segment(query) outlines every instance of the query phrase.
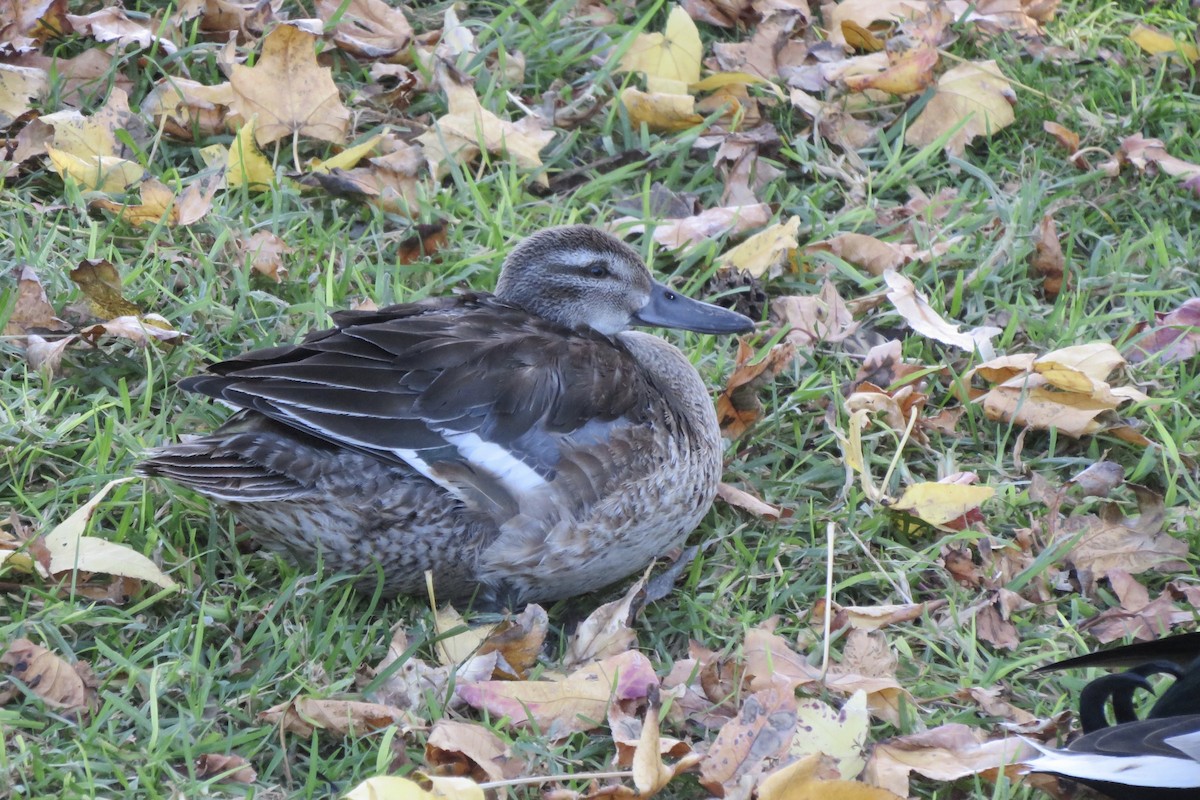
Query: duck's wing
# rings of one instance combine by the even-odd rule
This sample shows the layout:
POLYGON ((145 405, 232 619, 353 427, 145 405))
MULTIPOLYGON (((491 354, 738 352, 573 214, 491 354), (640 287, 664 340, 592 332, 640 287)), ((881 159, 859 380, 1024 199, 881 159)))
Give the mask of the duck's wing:
POLYGON ((1168 636, 1153 641, 1136 643, 1095 652, 1045 665, 1032 671, 1034 674, 1073 668, 1092 667, 1111 667, 1118 666, 1131 667, 1156 661, 1169 661, 1185 668, 1200 657, 1200 634, 1195 632, 1168 636))
POLYGON ((184 379, 182 387, 258 413, 303 434, 391 462, 404 463, 465 500, 482 504, 492 513, 514 512, 522 496, 553 480, 563 454, 563 437, 573 434, 597 437, 605 426, 641 421, 650 387, 643 371, 625 349, 607 337, 569 331, 484 295, 467 295, 335 316, 336 328, 312 334, 298 345, 255 351, 209 367, 209 374, 184 379))

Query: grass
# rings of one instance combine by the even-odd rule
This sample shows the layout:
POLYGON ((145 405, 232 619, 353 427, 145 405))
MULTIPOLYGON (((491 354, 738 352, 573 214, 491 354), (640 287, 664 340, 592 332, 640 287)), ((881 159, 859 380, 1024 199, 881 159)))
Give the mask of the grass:
MULTIPOLYGON (((106 258, 118 266, 129 298, 168 319, 191 338, 180 347, 139 349, 119 340, 69 349, 61 375, 49 378, 26 368, 17 341, 0 339, 0 513, 24 515, 40 531, 63 519, 112 478, 128 476, 144 449, 217 426, 227 412, 174 386, 208 362, 327 326, 329 312, 369 297, 381 305, 447 292, 461 283, 488 289, 505 249, 538 227, 568 221, 607 222, 622 199, 646 202, 655 182, 716 206, 723 189, 709 150, 693 150, 696 132, 660 136, 637 130, 611 102, 585 125, 557 138, 543 155, 550 174, 635 148, 646 154, 636 165, 598 174, 566 196, 538 197, 528 173, 499 158, 453 172, 411 221, 319 194, 222 192, 208 217, 193 227, 142 230, 87 210, 86 200, 44 168, 9 178, 0 202, 0 274, 24 262, 35 266, 57 308, 78 296, 66 273, 84 258, 106 258), (279 286, 249 272, 234 242, 258 230, 271 230, 295 249, 279 286), (397 252, 415 222, 446 221, 450 241, 436 259, 398 267, 397 252)), ((348 576, 312 576, 244 548, 227 514, 173 486, 133 482, 117 488, 93 521, 93 532, 148 553, 186 587, 177 597, 146 593, 125 606, 102 606, 0 571, 0 642, 27 636, 71 661, 88 661, 100 679, 97 713, 77 723, 43 706, 29 691, 0 709, 0 797, 332 797, 372 774, 409 771, 423 763, 423 737, 297 738, 255 721, 259 711, 302 694, 349 696, 360 668, 379 662, 395 623, 430 638, 432 615, 420 597, 378 603, 351 591, 348 576), (247 757, 259 774, 251 787, 199 778, 193 765, 200 754, 231 752, 247 757)), ((1016 124, 954 159, 899 146, 894 131, 859 154, 865 165, 849 182, 831 176, 843 159, 784 104, 769 112, 783 142, 773 160, 783 174, 761 193, 783 219, 798 214, 808 241, 848 231, 889 235, 878 213, 951 188, 950 213, 918 225, 924 244, 962 237, 941 259, 905 268, 933 305, 966 326, 999 325, 998 352, 1039 352, 1086 341, 1121 339, 1133 325, 1200 293, 1197 197, 1170 177, 1078 171, 1041 127, 1048 119, 1080 132, 1084 146, 1112 150, 1129 134, 1159 137, 1177 158, 1200 160, 1195 72, 1143 54, 1124 37, 1136 20, 1112 3, 1065 3, 1047 36, 1078 60, 1032 56, 1012 37, 960 40, 953 51, 962 58, 994 58, 1020 84, 1016 124), (1038 222, 1053 213, 1075 281, 1055 302, 1045 302, 1026 266, 1038 222)), ((700 550, 672 595, 648 608, 638 622, 639 643, 662 673, 695 642, 736 653, 745 630, 776 617, 781 635, 811 641, 812 605, 824 595, 826 530, 854 531, 878 561, 875 567, 850 535, 838 535, 833 569, 836 600, 846 606, 944 598, 947 609, 885 631, 914 700, 900 729, 877 723, 873 740, 957 720, 995 734, 998 723, 957 692, 974 686, 1000 687, 1012 704, 1045 718, 1068 707, 1080 676, 1028 678, 1026 667, 1095 646, 1077 626, 1118 601, 1104 583, 1086 596, 1057 581, 1061 565, 1041 562, 1020 578, 1055 585, 1041 602, 1012 614, 1020 644, 1010 652, 982 641, 968 612, 983 592, 955 584, 939 561, 946 547, 968 545, 985 534, 908 534, 847 481, 833 428, 847 428, 841 393, 859 365, 845 349, 821 344, 762 391, 766 413, 747 436, 729 446, 726 478, 797 512, 775 525, 717 504, 691 539, 700 550)), ((1027 493, 1030 471, 1058 486, 1106 453, 1135 480, 1165 494, 1170 528, 1196 548, 1199 370, 1194 362, 1142 365, 1132 372, 1154 399, 1130 412, 1163 447, 1143 451, 1106 436, 1075 440, 990 421, 969 405, 955 435, 932 434, 928 447, 907 446, 891 489, 969 469, 999 492, 986 509, 986 535, 1005 543, 1046 513, 1027 493)), ((525 99, 594 83, 610 97, 623 79, 592 59, 608 43, 594 28, 563 23, 566 1, 546 6, 476 3, 467 14, 483 51, 526 54, 525 99)), ((535 774, 605 770, 614 752, 605 732, 556 742, 495 724, 535 774)), ((881 307, 868 325, 901 337, 907 360, 946 368, 929 376, 930 407, 956 406, 952 390, 974 361, 903 329, 901 320, 881 307)), ((722 238, 681 262, 634 239, 658 272, 697 294, 711 258, 732 244, 722 238)), ((719 387, 732 367, 732 343, 710 337, 670 335, 691 355, 709 386, 719 387)), ((1028 787, 916 780, 919 797, 1033 797, 1028 787)), ((846 298, 880 290, 881 282, 839 261, 818 256, 808 266, 826 271, 846 298)), ((1183 2, 1153 6, 1144 21, 1187 38, 1195 32, 1190 10, 1183 2)), ((864 437, 868 466, 880 478, 898 449, 897 435, 877 426, 864 437)), ((198 167, 193 147, 158 141, 155 168, 191 175, 198 167)), ((826 276, 803 270, 768 282, 771 296, 815 293, 826 276)), ((218 82, 213 46, 196 42, 181 55, 197 80, 218 82)), ((619 587, 549 610, 560 627, 623 590, 619 587)), ((344 98, 367 87, 366 70, 335 54, 333 61, 344 98)), ((506 87, 481 60, 473 66, 484 103, 503 107, 506 87)), ((155 75, 131 54, 114 62, 141 98, 155 75)), ((414 10, 418 31, 439 27, 443 5, 414 10)), ((1185 575, 1142 575, 1154 596, 1169 578, 1194 583, 1195 555, 1185 575)), ((437 95, 420 95, 408 114, 443 113, 437 95)), ((704 794, 692 777, 668 786, 671 797, 704 794)), ((0 318, 11 312, 12 284, 1 283, 0 318)), ((641 20, 657 28, 665 15, 643 4, 641 20)), ((71 39, 63 51, 80 52, 92 43, 71 39)))

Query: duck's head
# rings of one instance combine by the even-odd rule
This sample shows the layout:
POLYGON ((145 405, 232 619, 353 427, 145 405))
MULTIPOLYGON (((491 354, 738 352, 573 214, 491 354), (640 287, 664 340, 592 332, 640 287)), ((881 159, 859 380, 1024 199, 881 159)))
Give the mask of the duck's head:
POLYGON ((541 317, 577 330, 589 328, 610 336, 637 325, 675 328, 713 334, 749 332, 755 326, 751 319, 739 313, 686 297, 653 279, 638 253, 616 238, 588 225, 574 225, 544 229, 523 240, 506 258, 496 288, 496 296, 541 317))

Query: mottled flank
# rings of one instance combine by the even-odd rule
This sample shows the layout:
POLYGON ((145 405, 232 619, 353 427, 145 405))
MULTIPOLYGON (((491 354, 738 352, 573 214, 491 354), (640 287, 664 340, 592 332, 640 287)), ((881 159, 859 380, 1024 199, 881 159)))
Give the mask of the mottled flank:
POLYGON ((166 476, 228 505, 263 545, 304 565, 362 574, 361 588, 374 591, 381 573, 385 594, 423 592, 425 570, 433 571, 439 596, 496 606, 553 600, 588 592, 635 572, 685 539, 711 505, 719 478, 721 445, 713 407, 695 369, 675 347, 652 335, 626 330, 633 324, 652 324, 718 333, 749 330, 753 323, 739 314, 685 298, 654 282, 634 250, 593 228, 575 226, 544 230, 519 245, 505 262, 495 295, 469 294, 334 316, 336 328, 312 334, 302 344, 257 351, 214 365, 206 375, 185 379, 181 386, 243 409, 212 435, 154 451, 139 467, 145 474, 166 476))

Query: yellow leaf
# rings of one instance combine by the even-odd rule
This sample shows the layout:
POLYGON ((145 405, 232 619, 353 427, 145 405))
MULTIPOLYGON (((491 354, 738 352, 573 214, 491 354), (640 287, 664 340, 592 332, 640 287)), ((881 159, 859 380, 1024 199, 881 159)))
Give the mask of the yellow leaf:
POLYGON ((326 173, 336 169, 349 169, 353 167, 362 159, 371 153, 383 136, 383 134, 377 134, 363 143, 347 148, 331 158, 313 163, 310 168, 310 172, 317 173, 326 173))
POLYGON ((919 46, 906 51, 889 60, 889 66, 881 72, 849 76, 844 77, 843 81, 851 91, 863 91, 867 89, 873 89, 896 95, 906 95, 922 91, 932 83, 934 69, 938 62, 939 57, 936 49, 928 46, 919 46))
POLYGON ((270 163, 259 150, 255 142, 255 130, 257 122, 255 117, 251 117, 249 121, 240 128, 229 148, 226 161, 227 167, 226 180, 230 188, 246 186, 252 191, 268 191, 275 180, 275 173, 270 163))
POLYGON ((956 519, 973 510, 996 493, 992 487, 945 483, 924 482, 908 487, 900 499, 887 506, 892 510, 906 512, 932 525, 939 526, 956 519))
POLYGON ((133 162, 114 156, 94 156, 85 158, 47 146, 47 153, 58 174, 64 178, 69 175, 86 190, 113 193, 122 192, 143 179, 145 172, 141 166, 133 162))
POLYGON ((869 29, 850 19, 841 21, 841 30, 846 43, 856 50, 867 52, 877 52, 883 50, 886 42, 873 34, 869 29))
POLYGON ((693 93, 711 91, 728 86, 738 86, 757 85, 766 88, 782 100, 786 97, 783 91, 773 82, 754 74, 743 72, 717 72, 687 86, 687 91, 693 93))
POLYGON ((459 613, 453 607, 448 605, 437 611, 434 620, 435 628, 438 638, 436 649, 439 662, 445 665, 458 665, 474 655, 498 624, 486 625, 473 628, 469 627, 459 613))
POLYGON ((97 538, 83 535, 89 520, 95 509, 111 489, 135 478, 124 478, 111 481, 83 505, 45 536, 44 543, 50 555, 48 572, 53 575, 76 570, 135 578, 153 583, 165 589, 177 589, 178 585, 146 557, 123 545, 97 538))
POLYGON ((1129 34, 1129 38, 1145 51, 1153 55, 1168 54, 1180 55, 1192 62, 1200 60, 1200 51, 1193 43, 1176 41, 1173 37, 1150 26, 1138 24, 1129 34))
POLYGON ((721 266, 748 272, 755 277, 762 277, 790 260, 799 245, 797 240, 800 224, 800 217, 794 216, 784 222, 778 223, 752 236, 742 243, 723 254, 719 260, 721 266))
POLYGON ((467 778, 455 777, 421 776, 431 785, 429 790, 424 789, 415 781, 394 776, 381 776, 368 779, 357 785, 343 797, 347 800, 484 800, 484 791, 476 784, 467 778))
POLYGON ((23 67, 4 64, 0 66, 0 124, 7 126, 31 108, 30 101, 34 99, 41 99, 49 89, 49 77, 45 70, 32 67, 23 67))
POLYGON ((69 273, 70 279, 80 287, 88 302, 89 309, 97 318, 108 319, 123 316, 136 316, 141 314, 141 309, 123 296, 121 279, 116 267, 106 260, 98 259, 84 261, 76 268, 69 273))
POLYGON ((906 131, 905 142, 912 147, 925 147, 947 136, 944 147, 947 153, 958 157, 972 140, 981 135, 991 135, 1016 121, 1013 106, 1014 93, 1009 83, 1001 75, 995 61, 989 61, 960 64, 941 76, 934 95, 906 131))
POLYGON ((668 132, 688 129, 702 123, 704 118, 694 112, 695 100, 688 94, 660 94, 643 92, 633 87, 628 87, 620 94, 620 99, 634 125, 644 123, 652 130, 668 132))
POLYGON ((647 77, 647 90, 652 93, 684 94, 687 86, 699 82, 702 46, 698 31, 693 20, 681 7, 676 6, 672 9, 663 33, 640 34, 623 59, 621 68, 628 71, 641 72, 647 77))

